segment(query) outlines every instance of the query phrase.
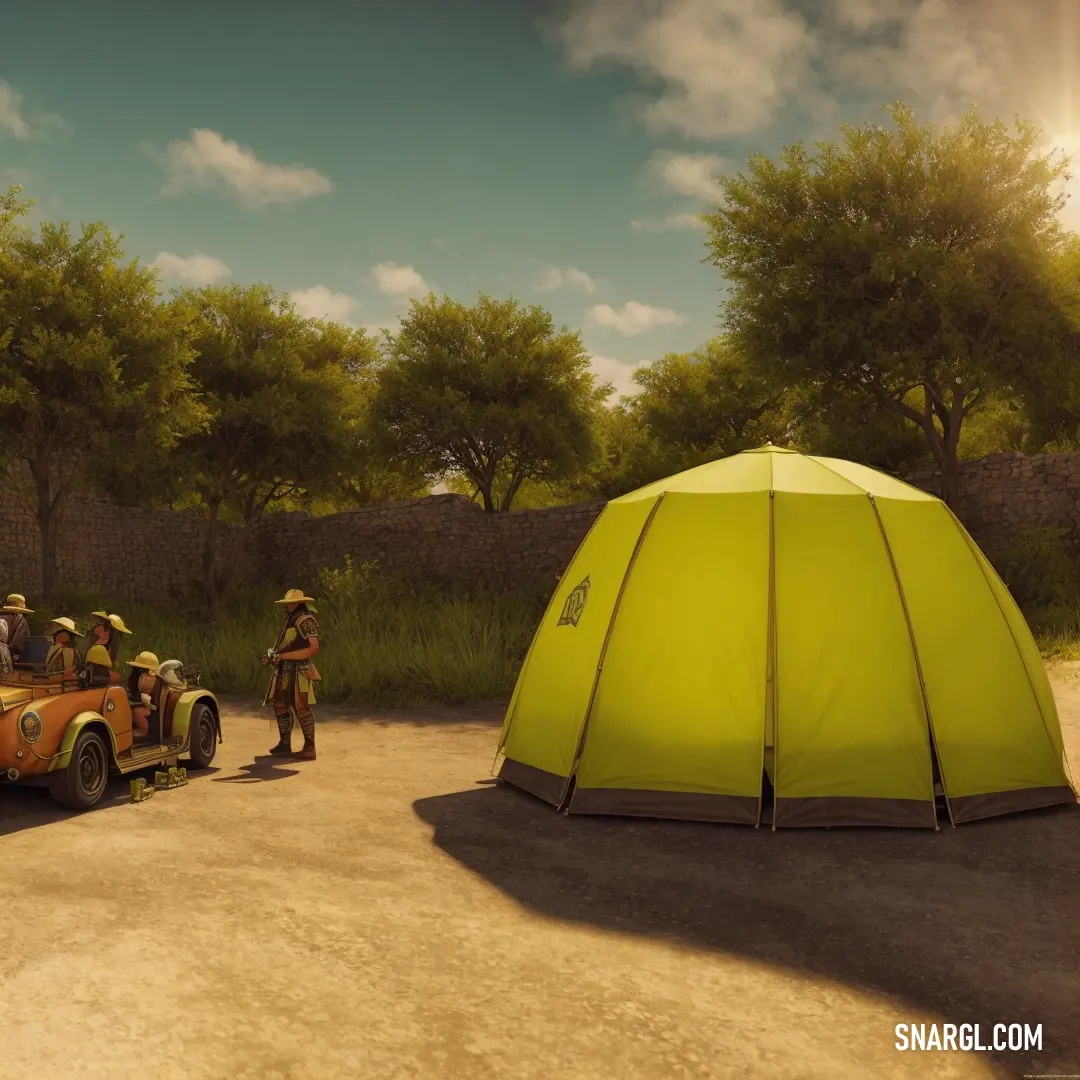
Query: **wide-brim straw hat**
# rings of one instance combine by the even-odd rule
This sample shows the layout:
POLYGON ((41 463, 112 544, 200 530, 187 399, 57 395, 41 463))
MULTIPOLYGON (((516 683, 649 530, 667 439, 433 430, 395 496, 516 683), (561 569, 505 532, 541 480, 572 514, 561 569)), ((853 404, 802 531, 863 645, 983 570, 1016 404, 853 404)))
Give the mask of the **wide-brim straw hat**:
POLYGON ((66 632, 75 637, 83 637, 84 635, 78 632, 72 619, 62 616, 54 619, 49 622, 48 627, 53 629, 53 635, 61 631, 66 632))
POLYGON ((159 669, 161 663, 157 655, 152 652, 146 651, 142 651, 132 660, 127 662, 128 666, 155 672, 159 669))
POLYGON ((281 605, 305 603, 314 603, 314 598, 304 594, 303 590, 297 589, 289 589, 283 598, 274 602, 276 604, 281 605))
POLYGON ((97 611, 92 613, 95 618, 102 622, 111 626, 118 631, 125 634, 130 634, 131 632, 126 626, 121 616, 117 614, 109 614, 103 611, 97 611))
POLYGON ((12 593, 7 596, 4 606, 0 610, 7 612, 26 614, 31 614, 34 610, 27 608, 25 596, 21 594, 12 593))

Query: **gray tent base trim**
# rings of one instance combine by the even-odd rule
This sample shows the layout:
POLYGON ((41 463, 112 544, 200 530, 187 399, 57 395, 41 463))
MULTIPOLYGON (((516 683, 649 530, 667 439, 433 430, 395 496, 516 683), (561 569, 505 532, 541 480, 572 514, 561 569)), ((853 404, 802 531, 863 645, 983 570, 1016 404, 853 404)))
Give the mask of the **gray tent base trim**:
POLYGON ((552 805, 558 807, 562 801, 569 783, 569 778, 565 777, 507 758, 503 761, 498 777, 508 783, 535 796, 552 805))
POLYGON ((1077 797, 1070 786, 1054 786, 1022 789, 950 798, 955 822, 968 822, 1023 811, 1077 802, 1077 797))
MULTIPOLYGON (((758 797, 654 790, 601 788, 576 788, 567 811, 573 814, 621 816, 754 825, 758 822, 758 797)), ((937 813, 934 801, 836 796, 775 799, 775 827, 780 828, 865 826, 936 829, 937 813)), ((960 823, 1056 805, 1077 804, 1077 796, 1070 786, 1052 786, 951 798, 954 821, 960 823)), ((569 787, 569 778, 507 758, 500 767, 499 778, 557 808, 562 805, 569 787)))
POLYGON ((759 797, 751 796, 639 789, 590 788, 576 788, 567 811, 572 814, 611 815, 753 825, 757 823, 759 797))
POLYGON ((789 798, 777 797, 775 805, 775 824, 777 828, 864 826, 937 829, 937 814, 934 800, 837 796, 817 797, 789 798))

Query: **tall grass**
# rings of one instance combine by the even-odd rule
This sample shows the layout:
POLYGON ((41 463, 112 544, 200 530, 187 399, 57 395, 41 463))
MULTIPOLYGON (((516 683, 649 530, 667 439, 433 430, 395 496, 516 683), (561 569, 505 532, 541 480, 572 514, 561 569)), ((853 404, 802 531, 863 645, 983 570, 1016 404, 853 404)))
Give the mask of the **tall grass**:
MULTIPOLYGON (((322 648, 315 661, 322 677, 316 689, 320 702, 400 706, 492 700, 508 697, 551 590, 543 587, 504 592, 477 586, 429 583, 380 573, 374 564, 355 565, 347 559, 344 568, 319 572, 314 587, 322 648)), ((235 589, 227 598, 216 626, 209 623, 196 597, 164 603, 129 603, 120 598, 68 593, 56 610, 35 612, 30 624, 38 633, 52 615, 67 614, 83 629, 93 610, 119 611, 133 633, 122 640, 121 664, 146 648, 162 659, 177 659, 200 667, 203 685, 219 693, 262 696, 269 676, 256 658, 275 642, 284 610, 274 604, 281 592, 268 588, 235 589)), ((1018 534, 1012 545, 990 558, 1024 611, 1045 660, 1080 660, 1080 569, 1060 530, 1030 529, 1018 534)))
MULTIPOLYGON (((321 648, 315 662, 322 678, 315 689, 320 702, 405 706, 436 702, 455 703, 508 698, 548 596, 542 587, 503 592, 483 587, 418 582, 379 573, 374 565, 355 566, 348 560, 344 568, 320 572, 314 588, 321 648)), ((74 594, 63 597, 64 610, 35 613, 35 630, 54 614, 69 614, 83 630, 93 610, 119 611, 132 633, 122 639, 121 664, 147 648, 163 659, 176 659, 199 666, 203 685, 218 693, 262 695, 268 682, 268 672, 256 658, 275 642, 284 612, 275 603, 282 591, 265 588, 236 589, 227 597, 216 625, 210 624, 196 600, 151 604, 74 594)))

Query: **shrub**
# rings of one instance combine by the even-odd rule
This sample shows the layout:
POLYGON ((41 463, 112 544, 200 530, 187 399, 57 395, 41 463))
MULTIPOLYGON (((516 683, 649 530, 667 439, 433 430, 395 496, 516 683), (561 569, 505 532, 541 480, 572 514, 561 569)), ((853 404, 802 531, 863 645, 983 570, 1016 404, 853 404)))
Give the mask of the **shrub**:
POLYGON ((1076 560, 1066 545, 1067 530, 1040 526, 1031 526, 1018 531, 1012 543, 992 558, 993 564, 1020 607, 1030 614, 1056 609, 1073 609, 1078 601, 1078 580, 1076 560))

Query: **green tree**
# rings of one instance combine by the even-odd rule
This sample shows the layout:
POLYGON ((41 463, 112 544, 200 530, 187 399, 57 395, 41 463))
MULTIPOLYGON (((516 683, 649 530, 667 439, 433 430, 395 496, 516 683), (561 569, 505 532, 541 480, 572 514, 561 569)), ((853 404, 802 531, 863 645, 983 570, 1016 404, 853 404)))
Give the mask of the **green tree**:
MULTIPOLYGON (((210 420, 204 429, 182 439, 166 458, 158 458, 151 489, 158 497, 197 508, 207 517, 203 555, 203 590, 212 617, 216 618, 221 598, 235 576, 239 558, 250 534, 267 508, 287 498, 306 500, 332 491, 355 467, 367 396, 363 383, 378 354, 364 332, 302 318, 288 300, 266 285, 229 286, 179 291, 171 306, 192 325, 192 377, 210 420), (232 521, 240 526, 219 562, 221 522, 232 521)), ((113 487, 130 486, 130 475, 113 477, 113 487)), ((139 474, 148 475, 147 458, 141 458, 139 474)))
POLYGON ((1066 239, 1055 265, 1054 282, 1056 306, 1065 313, 1071 327, 1067 347, 1063 354, 1056 353, 1049 358, 1057 362, 1044 364, 1039 381, 1027 388, 1022 400, 1023 449, 1029 452, 1056 452, 1080 450, 1080 236, 1073 234, 1066 239))
POLYGON ((785 392, 773 386, 747 364, 745 357, 731 342, 722 337, 711 340, 700 349, 688 354, 671 354, 634 372, 634 380, 641 389, 630 399, 629 409, 673 461, 686 468, 775 440, 779 442, 789 434, 790 421, 786 414, 785 392))
POLYGON ((540 307, 523 308, 512 299, 501 302, 482 295, 473 307, 435 296, 414 302, 389 346, 387 360, 381 369, 371 417, 376 442, 386 461, 410 464, 435 480, 464 475, 474 486, 486 511, 508 511, 525 481, 562 481, 583 472, 597 453, 596 418, 611 387, 597 385, 579 335, 562 328, 556 332, 551 315, 540 307))
MULTIPOLYGON (((881 409, 876 403, 861 396, 853 396, 827 388, 823 392, 802 386, 794 391, 789 398, 793 423, 791 446, 803 452, 854 461, 896 475, 903 475, 932 464, 934 459, 921 430, 898 413, 881 409)), ((969 433, 970 424, 964 426, 965 435, 969 433)))
POLYGON ((919 428, 941 471, 946 502, 956 502, 958 449, 964 420, 993 394, 1017 394, 1038 381, 1041 368, 1061 346, 1067 321, 1054 298, 1050 267, 1063 242, 1054 185, 1065 174, 1066 160, 1036 153, 1041 135, 1031 124, 985 123, 973 109, 955 129, 919 125, 911 108, 897 103, 888 110, 894 126, 842 127, 843 143, 824 143, 813 156, 800 143, 783 151, 779 165, 758 154, 750 159, 748 173, 721 180, 723 203, 707 218, 709 256, 730 283, 723 324, 757 369, 779 385, 822 387, 897 414, 919 428))
POLYGON ((57 533, 61 509, 100 458, 120 439, 137 434, 146 446, 167 447, 203 421, 192 394, 189 367, 192 358, 184 318, 161 304, 155 273, 133 261, 125 264, 119 243, 102 224, 89 224, 75 237, 67 224, 42 224, 36 233, 12 221, 20 209, 11 195, 3 210, 8 219, 0 249, 0 431, 10 482, 34 513, 41 536, 43 595, 52 600, 61 586, 57 562, 57 533))

